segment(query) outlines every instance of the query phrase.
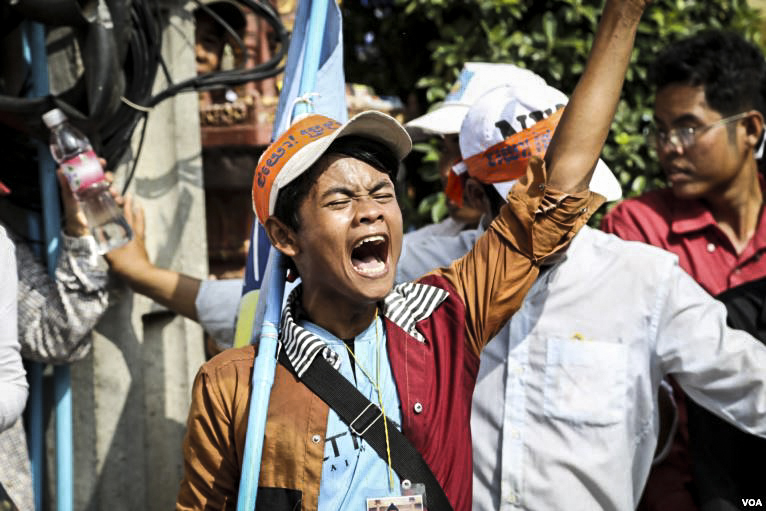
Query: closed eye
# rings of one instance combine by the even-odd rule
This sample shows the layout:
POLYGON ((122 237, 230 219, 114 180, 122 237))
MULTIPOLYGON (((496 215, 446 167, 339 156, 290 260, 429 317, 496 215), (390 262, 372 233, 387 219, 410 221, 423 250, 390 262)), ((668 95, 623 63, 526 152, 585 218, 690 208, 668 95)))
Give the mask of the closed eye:
MULTIPOLYGON (((337 209, 344 207, 354 200, 361 198, 364 195, 356 195, 353 190, 345 187, 334 187, 324 192, 321 197, 321 200, 326 200, 322 206, 337 209)), ((370 189, 369 193, 365 195, 379 202, 384 203, 389 202, 395 198, 390 180, 384 179, 378 182, 370 189)))
POLYGON ((347 205, 351 202, 352 199, 348 198, 346 199, 341 199, 332 201, 325 204, 326 207, 335 208, 339 208, 343 207, 347 205))
POLYGON ((373 194, 373 198, 378 201, 383 202, 387 202, 393 199, 394 198, 394 194, 390 193, 375 193, 377 194, 373 194))

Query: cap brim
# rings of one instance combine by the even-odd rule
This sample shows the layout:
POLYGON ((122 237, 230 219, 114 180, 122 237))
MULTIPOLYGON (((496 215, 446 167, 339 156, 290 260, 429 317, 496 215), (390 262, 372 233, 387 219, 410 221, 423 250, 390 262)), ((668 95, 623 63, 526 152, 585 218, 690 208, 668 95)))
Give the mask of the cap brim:
POLYGON ((510 180, 512 181, 507 181, 495 183, 493 185, 503 200, 507 201, 508 194, 513 186, 519 180, 510 180))
POLYGON ((469 109, 468 105, 456 104, 444 104, 434 110, 420 117, 413 119, 405 124, 406 130, 414 136, 431 135, 441 135, 458 134, 463 120, 469 109))
POLYGON ((402 161, 412 148, 412 143, 409 135, 399 122, 392 117, 379 111, 365 111, 356 115, 331 134, 305 146, 294 154, 282 169, 272 185, 269 200, 269 215, 273 214, 279 191, 301 175, 323 156, 334 140, 343 136, 355 135, 377 141, 385 146, 394 153, 398 161, 402 161))
MULTIPOLYGON (((589 189, 594 192, 605 197, 607 202, 615 201, 622 197, 622 189, 617 179, 606 164, 599 158, 596 168, 589 184, 589 189)), ((506 199, 509 192, 517 180, 493 183, 495 188, 503 199, 506 199)))
POLYGON ((609 167, 600 159, 599 159, 589 185, 590 190, 605 197, 607 202, 615 201, 622 197, 622 188, 619 182, 609 167))

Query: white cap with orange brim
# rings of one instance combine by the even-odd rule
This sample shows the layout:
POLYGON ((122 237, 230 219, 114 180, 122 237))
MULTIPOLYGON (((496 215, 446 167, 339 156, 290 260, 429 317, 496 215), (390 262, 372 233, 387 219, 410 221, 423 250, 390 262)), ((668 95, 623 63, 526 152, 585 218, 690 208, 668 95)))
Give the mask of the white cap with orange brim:
MULTIPOLYGON (((526 171, 527 163, 531 156, 543 157, 564 107, 568 101, 567 96, 546 84, 541 85, 529 82, 502 85, 493 89, 480 98, 467 113, 461 127, 459 142, 463 160, 452 167, 457 176, 465 172, 483 182, 493 184, 504 199, 518 177, 526 171)), ((605 197, 609 201, 618 200, 622 195, 622 189, 617 179, 603 161, 599 159, 589 185, 591 190, 605 197)))
POLYGON ((355 135, 377 141, 387 147, 401 161, 410 151, 412 146, 411 139, 401 124, 389 115, 376 111, 366 111, 358 114, 345 123, 317 114, 310 114, 295 120, 287 130, 268 146, 260 158, 255 170, 252 190, 253 206, 259 220, 263 224, 274 212, 279 191, 308 170, 327 150, 334 140, 342 136, 355 135))
POLYGON ((431 111, 406 123, 405 127, 411 135, 446 135, 459 133, 462 122, 471 106, 483 95, 488 91, 503 84, 528 82, 544 85, 545 81, 539 76, 528 70, 510 64, 477 62, 467 62, 462 69, 457 80, 452 86, 444 101, 434 106, 431 111))

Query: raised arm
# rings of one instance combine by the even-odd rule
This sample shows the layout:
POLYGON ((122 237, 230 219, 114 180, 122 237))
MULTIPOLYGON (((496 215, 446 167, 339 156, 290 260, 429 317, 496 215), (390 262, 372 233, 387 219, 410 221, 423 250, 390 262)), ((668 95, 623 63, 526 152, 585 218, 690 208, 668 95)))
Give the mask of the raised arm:
POLYGON ((607 136, 616 109, 639 21, 644 10, 651 0, 607 0, 584 72, 577 85, 565 110, 546 153, 545 160, 548 171, 548 184, 554 189, 567 193, 575 193, 586 189, 607 136))
POLYGON ((507 197, 508 204, 504 205, 487 231, 464 257, 430 275, 445 277, 463 300, 466 316, 466 342, 476 355, 517 309, 539 273, 541 265, 550 263, 563 252, 574 236, 603 201, 603 197, 588 191, 588 185, 615 111, 638 23, 645 7, 651 0, 608 0, 605 8, 584 74, 564 111, 546 155, 546 164, 537 158, 530 159, 526 177, 514 186, 507 197))
POLYGON ((134 232, 134 239, 125 245, 106 253, 105 257, 112 271, 126 282, 132 290, 148 297, 160 304, 194 321, 198 320, 195 302, 202 280, 171 270, 158 267, 150 262, 144 243, 144 215, 143 210, 139 205, 134 212, 131 196, 125 195, 124 215, 134 232))

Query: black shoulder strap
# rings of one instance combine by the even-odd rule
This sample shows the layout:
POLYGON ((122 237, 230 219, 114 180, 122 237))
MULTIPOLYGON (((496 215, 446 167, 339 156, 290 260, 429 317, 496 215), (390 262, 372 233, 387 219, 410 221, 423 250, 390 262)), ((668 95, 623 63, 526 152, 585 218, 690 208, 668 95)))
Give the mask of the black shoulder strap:
MULTIPOLYGON (((368 442, 383 460, 387 459, 386 439, 382 412, 379 407, 366 398, 341 374, 319 354, 313 361, 300 379, 311 390, 335 411, 353 432, 368 442)), ((426 488, 426 508, 430 511, 452 511, 452 507, 441 486, 429 467, 417 450, 391 420, 385 417, 388 425, 392 467, 402 480, 406 479, 414 483, 423 483, 426 488)), ((284 350, 280 350, 279 362, 294 374, 294 370, 284 350)))

